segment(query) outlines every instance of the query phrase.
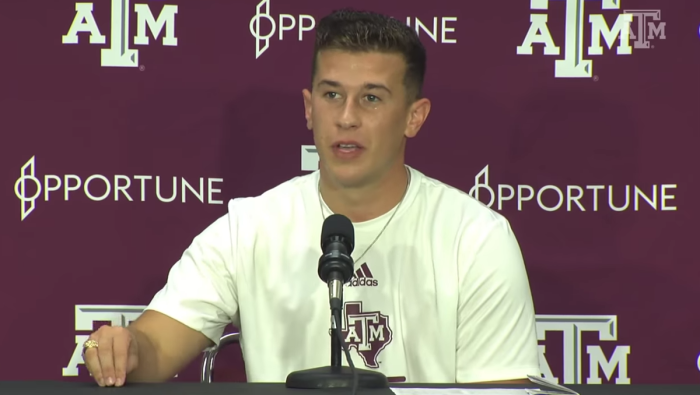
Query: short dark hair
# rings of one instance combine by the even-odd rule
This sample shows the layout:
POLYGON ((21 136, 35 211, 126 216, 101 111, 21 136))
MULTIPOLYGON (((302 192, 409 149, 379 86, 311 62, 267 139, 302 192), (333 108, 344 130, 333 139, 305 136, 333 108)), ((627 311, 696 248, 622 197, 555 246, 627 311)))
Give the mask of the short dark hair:
POLYGON ((388 53, 397 53, 403 56, 407 67, 404 82, 410 100, 416 100, 421 98, 426 66, 426 52, 416 32, 400 21, 392 17, 372 12, 347 9, 342 9, 333 12, 319 21, 316 31, 312 71, 312 82, 316 72, 318 55, 321 50, 334 49, 356 52, 363 52, 376 51, 388 53))

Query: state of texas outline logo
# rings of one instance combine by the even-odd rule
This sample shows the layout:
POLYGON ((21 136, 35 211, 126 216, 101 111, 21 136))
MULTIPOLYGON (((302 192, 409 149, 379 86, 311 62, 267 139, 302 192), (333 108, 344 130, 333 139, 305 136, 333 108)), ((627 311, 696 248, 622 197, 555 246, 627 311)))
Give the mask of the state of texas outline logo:
POLYGON ((374 368, 379 368, 378 358, 379 354, 392 340, 392 331, 389 325, 389 317, 378 311, 362 311, 362 302, 346 302, 344 305, 344 319, 342 333, 345 341, 349 350, 355 348, 367 367, 374 368))

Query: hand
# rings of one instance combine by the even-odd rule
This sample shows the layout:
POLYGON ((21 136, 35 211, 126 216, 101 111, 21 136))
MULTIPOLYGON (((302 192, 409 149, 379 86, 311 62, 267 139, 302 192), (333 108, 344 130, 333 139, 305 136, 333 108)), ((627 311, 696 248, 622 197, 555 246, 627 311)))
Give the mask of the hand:
POLYGON ((88 348, 84 350, 84 356, 85 364, 95 380, 101 387, 106 386, 122 386, 126 380, 126 375, 134 370, 138 365, 138 345, 135 337, 130 330, 123 327, 103 326, 90 335, 89 339, 97 342, 97 347, 88 348))

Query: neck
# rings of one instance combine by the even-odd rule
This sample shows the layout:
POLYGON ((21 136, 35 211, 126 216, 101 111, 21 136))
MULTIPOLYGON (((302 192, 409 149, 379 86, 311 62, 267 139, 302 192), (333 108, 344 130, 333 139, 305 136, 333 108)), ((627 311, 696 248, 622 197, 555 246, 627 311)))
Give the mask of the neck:
POLYGON ((320 192, 327 206, 335 213, 343 214, 353 222, 362 222, 376 218, 386 213, 396 206, 404 197, 408 181, 407 171, 402 162, 393 167, 383 176, 367 185, 355 188, 348 188, 337 184, 324 175, 324 171, 321 166, 320 192))

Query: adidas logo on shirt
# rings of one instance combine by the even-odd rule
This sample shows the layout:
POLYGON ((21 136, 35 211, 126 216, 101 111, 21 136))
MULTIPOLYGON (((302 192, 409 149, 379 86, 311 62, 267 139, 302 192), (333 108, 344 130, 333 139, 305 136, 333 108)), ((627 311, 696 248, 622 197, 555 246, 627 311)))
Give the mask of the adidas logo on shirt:
POLYGON ((349 282, 349 286, 356 287, 360 286, 364 286, 373 287, 378 286, 378 280, 374 279, 374 278, 367 264, 363 263, 356 271, 353 279, 349 282))

